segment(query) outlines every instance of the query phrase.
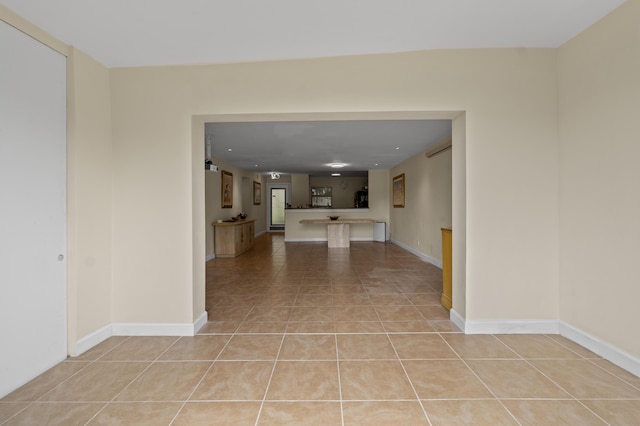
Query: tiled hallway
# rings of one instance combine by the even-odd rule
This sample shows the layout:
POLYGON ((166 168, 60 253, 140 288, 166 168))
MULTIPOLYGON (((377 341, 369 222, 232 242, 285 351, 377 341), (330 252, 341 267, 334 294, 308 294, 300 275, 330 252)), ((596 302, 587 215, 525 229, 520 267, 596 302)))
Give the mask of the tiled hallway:
POLYGON ((326 243, 283 243, 282 233, 258 237, 255 248, 234 259, 215 259, 207 263, 207 306, 209 321, 196 337, 113 337, 77 358, 62 363, 0 401, 0 424, 5 425, 424 425, 640 425, 640 379, 558 335, 463 335, 448 319, 448 312, 439 305, 440 270, 390 243, 354 242, 350 249, 327 249, 326 243))

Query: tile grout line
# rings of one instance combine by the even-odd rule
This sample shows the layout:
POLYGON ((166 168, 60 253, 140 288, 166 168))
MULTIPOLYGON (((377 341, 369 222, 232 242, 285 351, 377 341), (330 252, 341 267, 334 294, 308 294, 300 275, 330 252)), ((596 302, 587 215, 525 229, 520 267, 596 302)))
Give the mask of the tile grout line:
POLYGON ((167 426, 171 426, 175 421, 191 398, 200 385, 204 379, 214 366, 218 360, 220 356, 232 340, 233 334, 227 341, 218 353, 215 358, 211 363, 211 364, 208 368, 204 373, 196 385, 195 385, 190 393, 184 401, 182 401, 182 404, 172 419, 167 426))
MULTIPOLYGON (((97 362, 100 358, 104 356, 118 347, 128 340, 129 340, 131 336, 129 336, 113 347, 108 350, 104 353, 99 356, 95 359, 87 361, 85 366, 81 368, 59 383, 33 400, 32 401, 28 401, 27 405, 4 421, 0 425, 4 424, 20 414, 37 402, 46 402, 44 401, 40 401, 44 396, 50 393, 61 386, 72 378, 79 374, 84 370, 88 368, 93 364, 97 362)), ((67 358, 64 362, 75 363, 79 363, 86 362, 81 360, 75 361, 71 361, 67 358)))
POLYGON ((266 399, 271 383, 271 381, 275 372, 280 354, 284 341, 286 334, 282 334, 282 338, 275 358, 274 360, 274 364, 271 371, 260 406, 258 412, 255 423, 255 426, 258 426, 262 412, 266 399))
POLYGON ((336 353, 336 359, 338 379, 338 386, 340 402, 341 425, 344 426, 344 407, 342 389, 342 380, 340 370, 340 360, 337 333, 334 333, 333 338, 334 336, 334 341, 336 353))
MULTIPOLYGON (((443 342, 455 353, 458 358, 466 367, 482 384, 489 392, 493 397, 507 412, 516 422, 518 425, 522 426, 522 424, 515 416, 506 406, 502 401, 488 385, 480 377, 471 367, 467 362, 449 343, 443 336, 439 334, 443 342)), ((520 357, 520 355, 516 353, 517 356, 520 357)), ((496 336, 492 335, 494 338, 496 336)), ((503 345, 505 343, 501 342, 503 345)))
MULTIPOLYGON (((125 361, 115 361, 118 362, 149 362, 149 364, 137 375, 122 389, 114 395, 110 401, 109 401, 88 420, 84 423, 87 425, 103 411, 105 410, 108 405, 114 402, 116 398, 120 395, 134 382, 140 377, 165 353, 181 339, 177 337, 174 342, 162 351, 154 360, 150 361, 135 361, 131 360, 125 361)), ((127 341, 134 336, 130 336, 127 341)))
MULTIPOLYGON (((429 425, 432 426, 433 424, 429 416, 415 387, 412 381, 407 372, 403 362, 399 355, 399 354, 388 333, 385 333, 387 340, 391 346, 395 354, 396 358, 400 365, 404 373, 407 380, 408 381, 420 407, 429 425)), ((376 314, 381 322, 382 321, 377 311, 376 310, 376 314)))
MULTIPOLYGON (((575 401, 585 408, 599 419, 603 421, 606 425, 610 424, 587 406, 577 397, 567 389, 562 386, 537 367, 532 363, 531 363, 529 359, 522 357, 525 362, 546 378, 565 392, 571 397, 571 400, 575 401)), ((581 357, 580 359, 576 359, 575 361, 588 361, 581 357)), ((561 358, 558 360, 564 360, 567 358, 561 358)), ((553 358, 551 359, 545 359, 548 360, 554 360, 553 358)))

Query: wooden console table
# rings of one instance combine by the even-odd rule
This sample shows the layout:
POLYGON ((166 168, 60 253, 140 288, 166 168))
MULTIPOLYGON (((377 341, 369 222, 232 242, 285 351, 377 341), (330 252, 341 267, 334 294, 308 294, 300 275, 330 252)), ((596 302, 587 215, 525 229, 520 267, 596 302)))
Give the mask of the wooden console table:
POLYGON ((231 222, 213 222, 215 237, 214 236, 215 246, 215 253, 216 257, 235 257, 253 247, 254 243, 254 235, 255 233, 254 226, 255 219, 248 219, 231 222))
POLYGON ((374 223, 377 221, 373 219, 340 219, 336 220, 324 219, 304 219, 299 221, 300 224, 327 224, 328 240, 328 248, 346 248, 350 247, 349 230, 349 224, 364 223, 374 223))

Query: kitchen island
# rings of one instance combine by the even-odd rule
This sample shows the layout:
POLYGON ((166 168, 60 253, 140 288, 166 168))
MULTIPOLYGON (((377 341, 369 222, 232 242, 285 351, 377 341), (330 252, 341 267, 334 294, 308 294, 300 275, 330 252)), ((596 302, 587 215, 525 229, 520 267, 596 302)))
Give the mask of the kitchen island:
POLYGON ((327 224, 327 240, 329 248, 346 248, 350 247, 350 224, 358 224, 375 223, 376 219, 362 218, 351 218, 339 219, 335 220, 327 219, 303 219, 298 222, 301 224, 327 224))

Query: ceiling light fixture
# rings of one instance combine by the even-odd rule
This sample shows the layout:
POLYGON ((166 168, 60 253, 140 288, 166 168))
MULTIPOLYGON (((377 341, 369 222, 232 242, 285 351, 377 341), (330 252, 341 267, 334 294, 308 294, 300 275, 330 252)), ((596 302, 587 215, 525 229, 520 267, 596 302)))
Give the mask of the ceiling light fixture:
POLYGON ((342 168, 348 165, 344 163, 330 163, 326 165, 333 168, 342 168))
POLYGON ((270 173, 271 179, 278 179, 280 178, 280 174, 277 172, 272 172, 270 173))
POLYGON ((336 176, 334 177, 341 176, 341 173, 332 173, 331 176, 336 176))

